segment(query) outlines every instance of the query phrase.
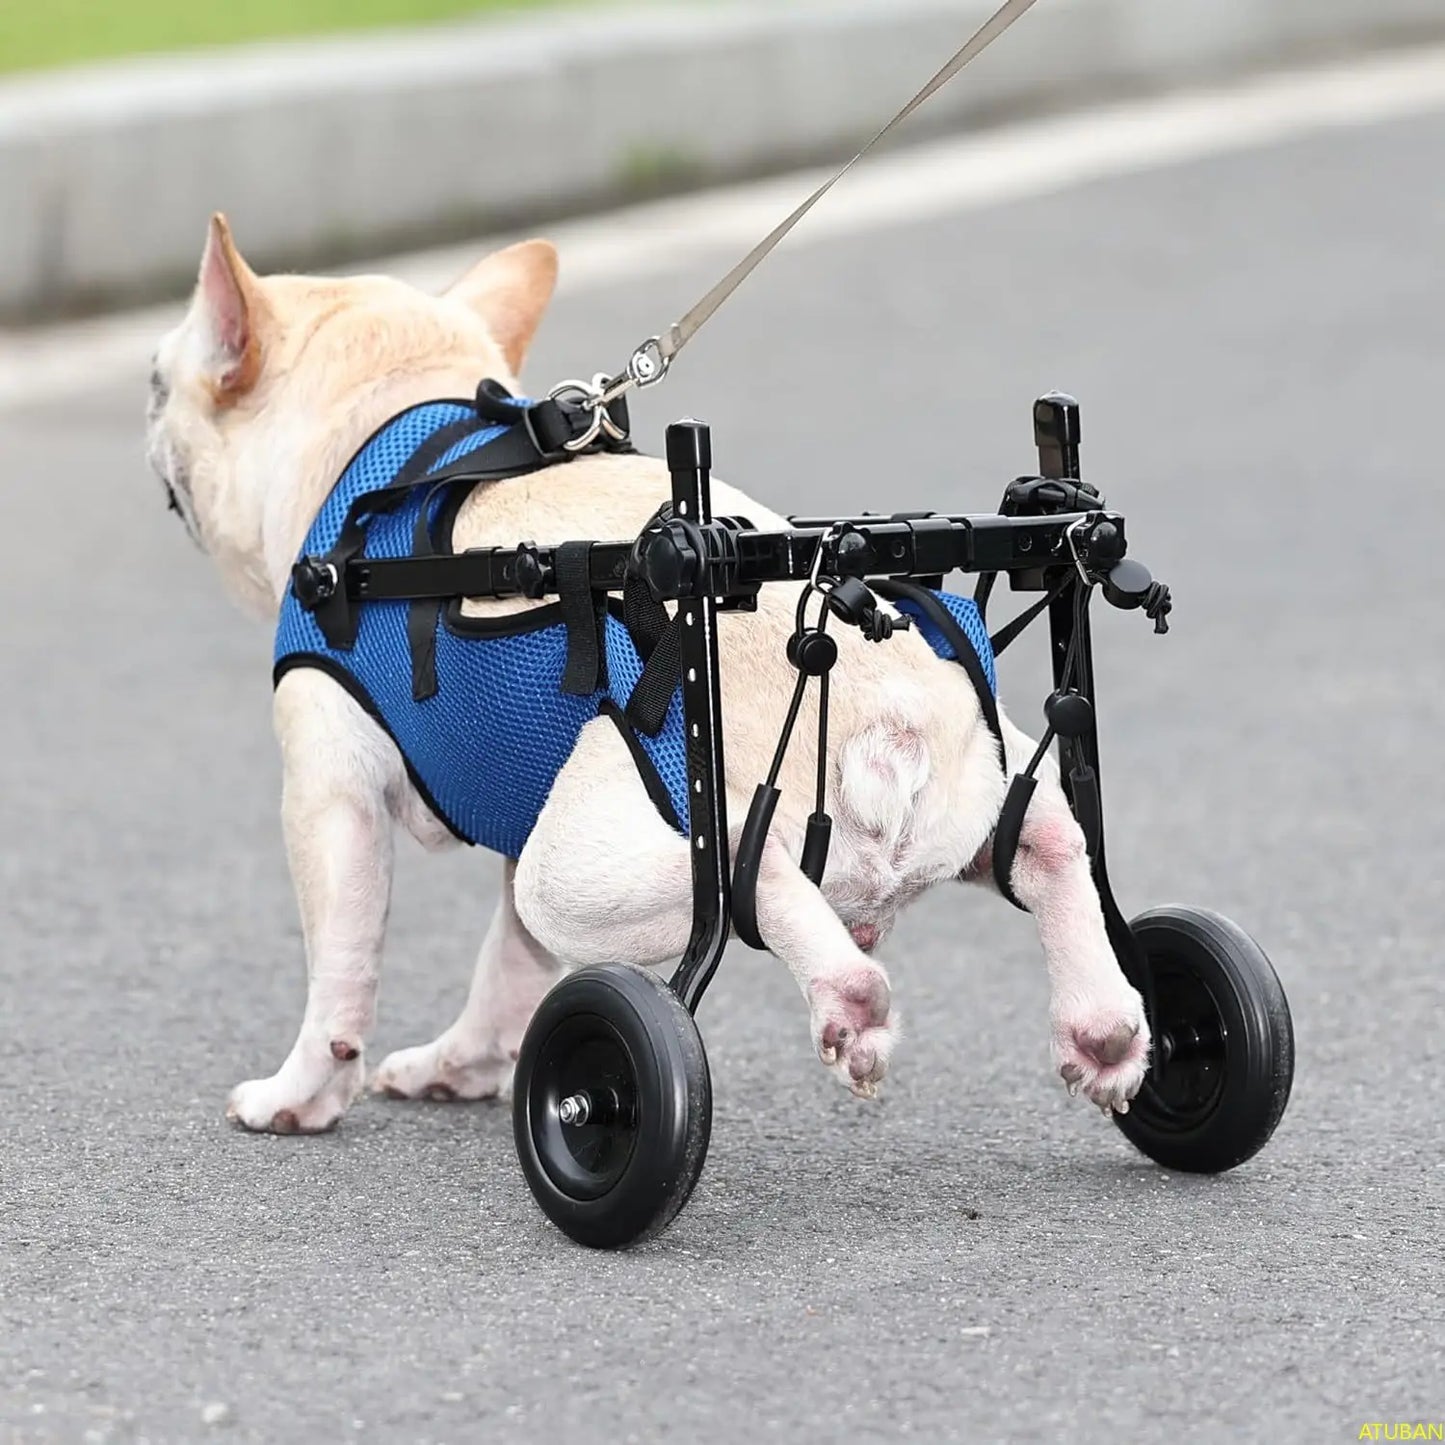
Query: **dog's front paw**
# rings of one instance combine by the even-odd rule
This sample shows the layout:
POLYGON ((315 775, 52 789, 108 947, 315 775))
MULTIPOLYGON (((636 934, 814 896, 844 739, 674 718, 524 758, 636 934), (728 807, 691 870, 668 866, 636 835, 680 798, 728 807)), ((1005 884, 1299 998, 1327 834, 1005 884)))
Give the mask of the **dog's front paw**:
POLYGON ((514 1061, 511 1057, 499 1059, 489 1052, 477 1058, 462 1058, 441 1038, 429 1044, 398 1050, 383 1060, 370 1085, 373 1091, 394 1099, 427 1099, 436 1101, 475 1100, 493 1098, 510 1092, 514 1061))
POLYGON ((243 1082, 232 1089, 225 1115, 233 1122, 251 1131, 284 1134, 325 1132, 333 1128, 363 1088, 363 1066, 359 1051, 351 1051, 352 1057, 333 1058, 308 1071, 294 1068, 291 1061, 272 1077, 243 1082))
POLYGON ((898 1035, 898 1019, 892 1011, 890 987, 886 972, 874 962, 861 962, 834 973, 813 978, 808 987, 813 1042, 822 1061, 856 1096, 874 1098, 898 1035))
POLYGON ((1140 996, 1130 988, 1125 999, 1117 1003, 1086 1005, 1053 1019, 1053 1052, 1055 1064, 1071 1095, 1081 1091, 1104 1112, 1126 1113, 1147 1072, 1150 1048, 1150 1036, 1140 996))

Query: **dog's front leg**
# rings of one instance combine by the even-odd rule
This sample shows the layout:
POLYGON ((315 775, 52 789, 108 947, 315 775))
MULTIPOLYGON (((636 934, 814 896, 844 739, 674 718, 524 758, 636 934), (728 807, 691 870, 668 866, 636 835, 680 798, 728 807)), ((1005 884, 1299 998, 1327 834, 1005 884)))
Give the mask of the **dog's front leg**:
MULTIPOLYGON (((1127 1112, 1128 1101, 1137 1093, 1147 1070, 1150 1038, 1141 998, 1124 977, 1108 937, 1083 835, 1059 784, 1057 763, 1050 755, 1039 769, 1037 786, 1026 815, 1010 880, 1016 896, 1034 915, 1051 984, 1050 1014, 1054 1063, 1072 1094, 1081 1091, 1104 1111, 1127 1112)), ((1003 731, 1011 770, 1023 769, 1036 744, 1004 718, 1003 731)), ((992 865, 985 856, 971 872, 977 880, 992 885, 992 865)))
POLYGON ((273 1076, 241 1083, 230 1095, 227 1116, 249 1129, 282 1133, 323 1131, 333 1127, 363 1086, 363 1043, 373 1024, 381 949, 389 905, 392 864, 392 826, 387 797, 406 782, 395 749, 354 702, 322 674, 301 669, 285 675, 276 692, 275 718, 284 766, 283 821, 289 861, 301 915, 308 965, 307 1003, 299 1034, 286 1060, 273 1076))

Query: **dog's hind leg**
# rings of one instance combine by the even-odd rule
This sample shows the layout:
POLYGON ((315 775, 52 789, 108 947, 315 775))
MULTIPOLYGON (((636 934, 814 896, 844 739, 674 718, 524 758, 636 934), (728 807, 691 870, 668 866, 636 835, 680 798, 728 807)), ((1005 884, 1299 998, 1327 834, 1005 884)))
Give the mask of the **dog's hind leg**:
POLYGON ((658 813, 614 724, 602 717, 588 724, 558 777, 515 869, 515 900, 520 919, 541 947, 570 967, 615 961, 650 966, 681 956, 691 929, 691 865, 687 843, 658 813))
POLYGON ((468 996, 459 1017, 433 1042, 392 1052, 379 1066, 371 1088, 392 1098, 425 1098, 444 1101, 489 1098, 508 1091, 513 1067, 523 1034, 539 1001, 559 975, 560 965, 529 933, 517 915, 514 897, 515 863, 505 862, 500 899, 479 954, 468 996))
POLYGON ((391 802, 407 782, 394 746, 347 694, 321 673, 305 669, 287 673, 276 691, 275 719, 284 765, 283 821, 290 867, 300 909, 308 963, 308 998, 298 1038, 276 1075, 239 1084, 230 1095, 227 1116, 248 1129, 284 1133, 323 1131, 333 1126, 363 1086, 363 1043, 373 1024, 382 943, 389 906, 392 865, 391 802))
MULTIPOLYGON (((613 725, 602 719, 586 727, 572 758, 559 776, 516 871, 517 906, 523 921, 544 946, 570 965, 621 961, 649 965, 680 957, 691 929, 691 861, 687 841, 657 814, 613 725)), ((861 1095, 871 1095, 884 1072, 897 1033, 886 972, 861 951, 826 900, 781 847, 770 842, 764 852, 758 888, 758 924, 765 943, 789 968, 809 1004, 814 1048, 840 1081, 861 1095)))
POLYGON ((759 871, 756 909, 759 933, 771 952, 787 965, 809 1006, 813 1048, 838 1081, 860 1097, 874 1098, 898 1037, 899 1022, 892 1010, 890 981, 883 967, 864 953, 822 894, 781 846, 770 839, 764 848, 759 871))
MULTIPOLYGON (((1045 957, 1051 988, 1050 1014, 1054 1063, 1072 1093, 1081 1091, 1102 1109, 1124 1111, 1144 1080, 1151 1041, 1140 996, 1125 978, 1108 938, 1082 832, 1059 785, 1057 762, 1049 755, 1039 769, 1038 784, 1027 811, 1010 879, 1015 894, 1034 916, 1045 957)), ((1036 744, 1004 718, 1003 731, 1011 770, 1023 769, 1036 744)), ((993 887, 991 861, 986 849, 968 872, 971 879, 993 887)))

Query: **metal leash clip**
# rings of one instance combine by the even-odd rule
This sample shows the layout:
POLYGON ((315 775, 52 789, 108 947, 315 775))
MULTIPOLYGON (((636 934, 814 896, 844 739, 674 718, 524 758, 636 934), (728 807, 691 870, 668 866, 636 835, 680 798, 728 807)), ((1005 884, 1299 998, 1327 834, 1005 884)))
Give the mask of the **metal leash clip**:
POLYGON ((628 441, 628 431, 613 419, 609 410, 609 404, 627 389, 618 388, 606 372, 595 373, 590 383, 575 379, 564 380, 549 391, 548 399, 580 411, 591 411, 591 421, 583 432, 562 444, 567 452, 580 452, 588 447, 602 434, 617 443, 628 441))

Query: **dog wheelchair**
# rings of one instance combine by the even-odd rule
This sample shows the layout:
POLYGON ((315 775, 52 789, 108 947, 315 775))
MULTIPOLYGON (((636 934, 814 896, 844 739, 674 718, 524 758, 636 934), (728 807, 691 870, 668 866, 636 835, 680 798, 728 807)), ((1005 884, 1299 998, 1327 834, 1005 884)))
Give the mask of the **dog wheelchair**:
POLYGON ((303 559, 294 576, 298 595, 340 634, 361 602, 384 598, 556 597, 584 637, 614 593, 653 612, 662 668, 645 667, 630 700, 660 716, 681 692, 686 807, 677 811, 690 845, 693 903, 691 938, 671 980, 629 964, 585 967, 564 977, 543 1000, 524 1036, 515 1067, 514 1138, 526 1180, 543 1212, 572 1239, 593 1247, 623 1247, 663 1230, 688 1200, 706 1159, 711 1119, 710 1071, 694 1016, 732 933, 760 949, 755 893, 760 859, 779 794, 775 784, 808 683, 819 686, 819 784, 800 863, 815 885, 823 880, 830 826, 825 799, 828 675, 838 652, 827 623, 855 627, 880 644, 897 628, 915 626, 967 668, 1005 765, 991 674, 992 660, 1032 619, 1048 614, 1053 674, 1044 734, 1030 764, 1011 780, 991 845, 993 880, 1017 906, 1009 878, 1037 768, 1051 744, 1058 748, 1062 787, 1086 840, 1108 933, 1123 973, 1143 998, 1154 1041, 1149 1072, 1128 1113, 1111 1117, 1141 1152, 1169 1169, 1213 1174, 1244 1162, 1264 1146, 1282 1117, 1293 1077, 1293 1035, 1288 1003, 1266 955, 1246 933, 1218 914, 1194 908, 1158 908, 1126 921, 1106 872, 1089 605, 1096 592, 1117 609, 1139 609, 1165 632, 1170 595, 1127 551, 1124 519, 1080 476, 1078 405, 1054 392, 1033 405, 1039 473, 1012 481, 996 515, 913 513, 794 519, 786 530, 766 531, 711 513, 709 429, 689 419, 666 429, 672 500, 633 541, 481 549, 443 557, 303 559), (733 859, 726 807, 719 636, 727 611, 751 609, 763 584, 805 582, 787 655, 798 676, 769 776, 758 786, 733 859), (1005 573, 1015 591, 1043 594, 997 634, 968 636, 934 591, 952 571, 978 576, 969 616, 979 630, 995 578, 1005 573), (822 598, 817 622, 805 622, 809 598, 822 598))

